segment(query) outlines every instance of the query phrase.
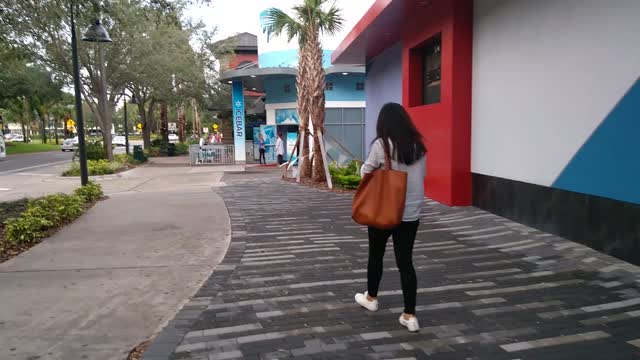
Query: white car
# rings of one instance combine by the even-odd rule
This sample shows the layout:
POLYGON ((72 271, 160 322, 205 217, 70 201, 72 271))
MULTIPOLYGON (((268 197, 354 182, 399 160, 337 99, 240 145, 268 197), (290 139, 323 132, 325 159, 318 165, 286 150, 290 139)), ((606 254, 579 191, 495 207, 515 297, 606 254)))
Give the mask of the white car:
POLYGON ((112 145, 121 146, 126 146, 126 140, 125 136, 114 136, 112 140, 112 145))
POLYGON ((10 140, 12 142, 24 142, 24 136, 19 134, 15 135, 13 135, 10 140))
POLYGON ((171 143, 175 143, 179 141, 179 138, 177 134, 169 134, 168 137, 169 142, 171 143))
POLYGON ((9 133, 5 134, 4 135, 4 140, 8 142, 10 142, 13 137, 13 134, 9 133))
POLYGON ((77 149, 78 145, 78 137, 74 137, 76 138, 65 139, 62 144, 60 149, 64 152, 69 151, 74 151, 77 149))

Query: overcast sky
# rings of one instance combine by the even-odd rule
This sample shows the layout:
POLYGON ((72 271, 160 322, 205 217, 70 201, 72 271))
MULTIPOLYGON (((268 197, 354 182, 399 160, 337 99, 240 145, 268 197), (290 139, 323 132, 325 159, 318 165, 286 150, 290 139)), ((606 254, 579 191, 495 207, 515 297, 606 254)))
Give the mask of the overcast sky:
MULTIPOLYGON (((186 15, 194 19, 201 19, 211 28, 217 25, 220 31, 215 39, 222 39, 233 35, 237 33, 249 32, 257 36, 261 31, 259 21, 259 16, 260 12, 269 7, 277 7, 285 10, 289 9, 294 5, 300 1, 297 0, 212 0, 210 6, 191 6, 188 10, 186 15)), ((337 6, 343 9, 343 17, 345 17, 345 28, 339 37, 342 38, 348 33, 371 5, 374 0, 336 0, 337 6)))

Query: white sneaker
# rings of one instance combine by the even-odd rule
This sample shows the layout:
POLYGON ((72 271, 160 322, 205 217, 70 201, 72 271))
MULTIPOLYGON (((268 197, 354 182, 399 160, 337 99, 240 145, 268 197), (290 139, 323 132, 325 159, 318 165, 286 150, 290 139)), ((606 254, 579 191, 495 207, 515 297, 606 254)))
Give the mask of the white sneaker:
POLYGON ((399 319, 400 324, 406 327, 409 331, 413 332, 417 332, 419 329, 419 324, 417 319, 415 316, 407 320, 406 320, 402 314, 399 319))
POLYGON ((373 312, 377 311, 379 307, 379 303, 377 299, 373 301, 369 301, 367 298, 368 293, 366 292, 363 294, 358 292, 355 296, 355 301, 360 305, 368 310, 373 312))

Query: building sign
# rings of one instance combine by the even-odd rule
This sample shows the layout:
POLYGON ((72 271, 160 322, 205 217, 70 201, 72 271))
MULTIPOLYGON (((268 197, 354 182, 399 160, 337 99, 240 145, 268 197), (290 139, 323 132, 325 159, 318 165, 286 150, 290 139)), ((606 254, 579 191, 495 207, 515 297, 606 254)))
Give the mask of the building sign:
POLYGON ((245 112, 244 95, 243 82, 238 80, 234 80, 232 87, 233 115, 232 123, 233 123, 234 142, 235 150, 235 156, 236 162, 242 163, 246 162, 246 157, 245 148, 246 144, 245 123, 245 112))
POLYGON ((297 109, 276 109, 276 117, 275 115, 277 125, 299 125, 299 117, 297 109))
POLYGON ((169 122, 168 125, 168 130, 171 131, 177 131, 177 123, 173 122, 169 122))

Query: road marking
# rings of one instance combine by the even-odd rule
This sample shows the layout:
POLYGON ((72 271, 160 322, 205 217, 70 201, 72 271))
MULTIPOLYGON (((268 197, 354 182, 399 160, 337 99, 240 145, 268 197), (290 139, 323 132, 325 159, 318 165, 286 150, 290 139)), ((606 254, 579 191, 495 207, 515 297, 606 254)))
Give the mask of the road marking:
POLYGON ((0 172, 0 175, 7 174, 15 173, 18 172, 22 172, 25 170, 38 168, 43 167, 60 164, 67 163, 71 161, 72 160, 67 160, 63 161, 55 162, 44 164, 38 165, 11 170, 0 172))
POLYGON ((9 191, 12 189, 8 188, 0 188, 0 191, 9 191))

